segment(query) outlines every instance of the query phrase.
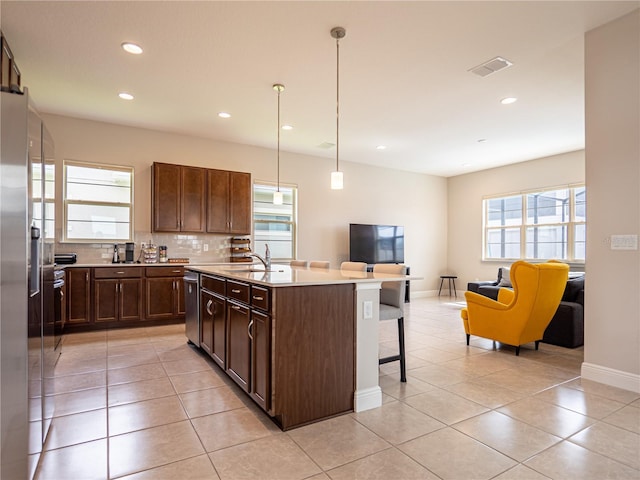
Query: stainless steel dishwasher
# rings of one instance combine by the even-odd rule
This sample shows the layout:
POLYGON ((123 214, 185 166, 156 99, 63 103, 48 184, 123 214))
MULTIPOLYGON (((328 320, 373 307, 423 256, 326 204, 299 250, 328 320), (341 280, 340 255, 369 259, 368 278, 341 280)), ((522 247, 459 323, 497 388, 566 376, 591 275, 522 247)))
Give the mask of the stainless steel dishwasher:
POLYGON ((185 317, 185 329, 188 342, 200 347, 200 320, 199 307, 200 275, 196 272, 185 270, 184 278, 185 308, 186 312, 185 317))

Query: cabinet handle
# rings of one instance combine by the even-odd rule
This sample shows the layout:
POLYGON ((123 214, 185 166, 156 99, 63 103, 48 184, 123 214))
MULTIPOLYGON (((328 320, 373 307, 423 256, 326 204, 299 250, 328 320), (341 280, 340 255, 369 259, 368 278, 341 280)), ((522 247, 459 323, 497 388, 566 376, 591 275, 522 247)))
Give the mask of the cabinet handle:
POLYGON ((85 281, 88 282, 89 280, 89 274, 87 271, 85 274, 85 281))
POLYGON ((172 273, 181 273, 181 271, 179 270, 173 270, 172 273))
POLYGON ((240 310, 241 308, 241 307, 234 305, 232 305, 232 309, 236 310, 240 310))
POLYGON ((120 274, 125 274, 125 272, 123 271, 118 271, 115 273, 120 274))
POLYGON ((213 303, 211 299, 209 299, 206 306, 207 313, 212 316, 213 316, 213 313, 210 308, 212 304, 213 303))
POLYGON ((251 331, 253 323, 253 320, 251 320, 248 325, 248 335, 251 340, 253 340, 253 335, 252 337, 251 331))
POLYGON ((191 294, 192 292, 192 286, 193 285, 189 284, 188 289, 188 293, 191 294))
POLYGON ((259 301, 263 301, 264 299, 263 297, 259 296, 253 296, 252 298, 255 300, 259 301))
POLYGON ((241 292, 241 290, 237 289, 232 289, 231 292, 237 294, 241 292))

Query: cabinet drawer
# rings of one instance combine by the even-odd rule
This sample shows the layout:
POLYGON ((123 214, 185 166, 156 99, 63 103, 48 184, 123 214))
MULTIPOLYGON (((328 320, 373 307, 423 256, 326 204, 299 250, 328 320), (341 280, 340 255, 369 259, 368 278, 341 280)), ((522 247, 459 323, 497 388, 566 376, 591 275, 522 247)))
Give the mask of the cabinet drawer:
POLYGON ((142 267, 95 267, 94 270, 94 278, 141 278, 143 271, 142 267))
POLYGON ((207 290, 218 294, 223 296, 226 294, 225 289, 225 285, 226 281, 222 278, 205 275, 203 274, 201 277, 201 287, 207 290))
POLYGON ((244 303, 249 304, 250 285, 230 280, 227 280, 226 295, 228 297, 244 303))
POLYGON ((270 305, 270 289, 253 285, 251 287, 251 306, 269 313, 270 305))
POLYGON ((181 267, 146 267, 145 272, 147 277, 162 277, 183 276, 185 270, 181 267))

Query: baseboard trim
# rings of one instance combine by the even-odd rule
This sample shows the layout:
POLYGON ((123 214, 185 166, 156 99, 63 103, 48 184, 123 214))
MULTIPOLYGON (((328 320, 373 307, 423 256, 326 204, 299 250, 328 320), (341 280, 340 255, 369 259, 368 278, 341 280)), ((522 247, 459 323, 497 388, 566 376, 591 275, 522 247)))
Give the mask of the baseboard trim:
POLYGON ((583 362, 581 369, 581 375, 583 379, 591 380, 611 386, 631 391, 635 393, 640 393, 640 375, 630 373, 595 364, 583 362))
POLYGON ((381 387, 378 386, 365 389, 357 390, 354 394, 354 408, 355 412, 359 412, 379 407, 382 405, 382 392, 381 387))

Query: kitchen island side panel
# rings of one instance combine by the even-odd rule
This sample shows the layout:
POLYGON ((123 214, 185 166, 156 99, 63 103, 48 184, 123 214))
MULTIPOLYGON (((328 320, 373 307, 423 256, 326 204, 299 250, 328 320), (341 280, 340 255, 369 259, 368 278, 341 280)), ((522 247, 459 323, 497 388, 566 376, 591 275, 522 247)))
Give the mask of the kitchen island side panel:
POLYGON ((285 287, 274 289, 273 361, 274 367, 272 387, 273 408, 272 414, 284 430, 306 424, 321 419, 352 411, 355 385, 355 293, 354 284, 285 287))

